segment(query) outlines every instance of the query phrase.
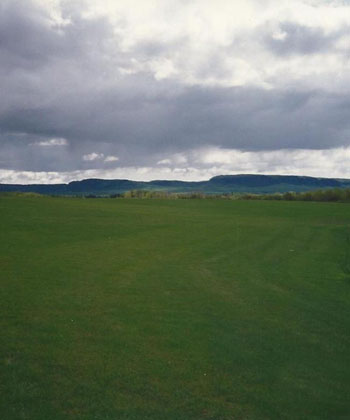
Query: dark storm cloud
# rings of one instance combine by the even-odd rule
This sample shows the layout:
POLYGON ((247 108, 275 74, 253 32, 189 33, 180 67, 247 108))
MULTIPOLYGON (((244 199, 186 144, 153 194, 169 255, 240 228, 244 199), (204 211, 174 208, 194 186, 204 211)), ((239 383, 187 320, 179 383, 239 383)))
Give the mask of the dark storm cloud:
POLYGON ((48 54, 55 54, 60 48, 58 35, 55 31, 51 31, 48 25, 48 18, 40 9, 30 2, 26 3, 22 1, 5 1, 0 4, 0 47, 1 69, 5 70, 9 69, 12 70, 23 67, 34 68, 46 61, 48 54))
MULTIPOLYGON (((37 151, 31 146, 30 152, 21 153, 22 157, 18 163, 28 169, 39 168, 47 170, 56 158, 60 170, 99 166, 102 162, 87 163, 80 160, 82 154, 94 152, 119 155, 124 164, 140 164, 152 161, 152 156, 160 152, 179 152, 207 145, 246 150, 270 150, 284 148, 328 148, 349 144, 345 135, 349 127, 348 111, 349 101, 345 98, 314 92, 307 93, 275 92, 243 88, 228 89, 208 88, 188 88, 179 94, 170 96, 168 92, 177 92, 176 86, 167 86, 168 90, 155 94, 157 83, 148 95, 134 91, 134 98, 123 98, 102 92, 100 97, 90 102, 86 96, 82 102, 85 106, 77 108, 68 101, 51 108, 20 110, 16 109, 3 115, 0 120, 1 127, 8 133, 18 131, 30 134, 26 137, 22 135, 20 141, 8 140, 2 144, 11 147, 13 158, 16 149, 21 150, 33 143, 33 136, 40 138, 60 136, 70 141, 68 146, 37 151), (70 151, 70 158, 66 159, 67 147, 70 151)), ((9 158, 7 167, 14 167, 15 162, 9 158)))
MULTIPOLYGON (((58 171, 104 167, 108 165, 153 165, 158 154, 183 152, 204 146, 213 146, 246 150, 270 150, 288 148, 325 149, 349 144, 347 133, 350 125, 348 116, 349 100, 346 95, 327 93, 317 90, 294 91, 286 89, 265 90, 257 87, 221 87, 189 86, 175 80, 157 81, 150 72, 134 70, 134 55, 142 61, 151 56, 157 57, 169 48, 169 56, 174 45, 159 42, 139 44, 127 51, 122 49, 110 23, 104 18, 85 18, 66 9, 65 16, 70 21, 62 25, 54 21, 41 9, 30 1, 4 1, 0 8, 0 87, 2 94, 0 98, 0 164, 2 168, 21 170, 54 170, 58 171), (105 156, 118 156, 119 160, 107 162, 102 159, 86 160, 82 157, 93 153, 105 156), (42 147, 40 143, 47 143, 53 138, 66 138, 67 144, 42 147)), ((315 51, 324 48, 325 37, 317 32, 308 32, 303 28, 283 25, 282 29, 288 34, 282 42, 283 48, 269 38, 269 47, 279 54, 315 51)), ((212 63, 206 63, 201 72, 210 74, 211 69, 220 68, 220 53, 212 63)))
POLYGON ((76 14, 71 16, 68 9, 62 11, 72 22, 67 24, 55 22, 44 9, 31 1, 15 0, 3 0, 0 6, 0 39, 1 69, 6 69, 6 66, 12 66, 12 70, 23 68, 36 69, 52 61, 59 59, 65 60, 74 58, 91 57, 96 51, 103 55, 105 48, 104 41, 108 41, 113 35, 111 27, 105 18, 85 19, 76 14))

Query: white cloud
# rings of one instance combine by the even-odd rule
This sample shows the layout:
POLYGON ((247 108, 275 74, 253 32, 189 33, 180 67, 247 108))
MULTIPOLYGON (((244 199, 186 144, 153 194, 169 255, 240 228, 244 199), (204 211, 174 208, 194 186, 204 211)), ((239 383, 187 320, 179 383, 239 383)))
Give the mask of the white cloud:
POLYGON ((311 56, 303 55, 303 65, 292 57, 286 62, 285 57, 279 57, 271 54, 262 41, 261 30, 265 30, 276 41, 285 41, 289 36, 287 32, 280 28, 281 23, 287 22, 309 28, 319 29, 329 35, 350 23, 350 6, 343 2, 335 1, 289 0, 232 0, 193 0, 188 2, 176 0, 158 0, 150 2, 141 2, 137 0, 104 1, 88 0, 85 14, 89 16, 108 16, 109 21, 113 22, 120 44, 129 57, 129 62, 123 65, 122 72, 152 71, 156 79, 175 78, 187 84, 215 84, 229 86, 238 86, 253 84, 265 87, 287 85, 292 81, 299 81, 304 77, 317 76, 313 83, 324 83, 323 77, 330 73, 335 74, 346 66, 343 55, 336 51, 335 44, 328 53, 323 52, 322 56, 329 55, 321 66, 315 67, 311 56), (147 56, 140 56, 138 46, 159 44, 159 39, 165 48, 156 48, 147 56), (209 62, 212 66, 211 72, 204 71, 209 62), (216 72, 214 67, 220 67, 224 72, 216 72), (290 67, 294 70, 285 73, 285 69, 290 67), (330 61, 330 56, 335 54, 336 58, 330 61), (168 26, 169 18, 173 24, 168 26))
POLYGON ((230 174, 250 174, 254 173, 265 174, 298 175, 321 177, 350 178, 350 148, 339 148, 327 150, 285 150, 262 152, 243 152, 236 150, 210 148, 206 149, 194 150, 187 154, 188 166, 169 165, 160 167, 144 166, 137 167, 133 166, 122 167, 111 169, 95 169, 60 172, 46 172, 20 171, 0 169, 0 177, 1 183, 21 183, 25 184, 36 183, 58 183, 89 178, 94 178, 144 180, 162 179, 195 181, 208 179, 212 176, 230 174))
POLYGON ((161 159, 163 160, 159 160, 157 163, 157 165, 167 165, 171 164, 171 160, 169 159, 161 159))
POLYGON ((89 162, 98 161, 102 161, 106 163, 110 163, 119 161, 119 157, 114 155, 111 155, 105 156, 104 153, 100 153, 92 152, 93 153, 83 155, 82 158, 83 161, 89 162))
POLYGON ((32 143, 32 145, 36 146, 47 147, 60 146, 64 146, 68 145, 68 141, 66 139, 62 138, 54 138, 46 140, 45 140, 32 143))
POLYGON ((281 31, 280 29, 272 33, 272 38, 276 40, 281 41, 285 40, 288 35, 285 31, 281 31))
POLYGON ((91 19, 99 17, 106 18, 112 25, 116 40, 103 44, 111 68, 105 72, 115 78, 120 71, 123 75, 141 72, 151 72, 157 80, 171 78, 189 84, 204 84, 230 86, 240 86, 250 84, 258 85, 266 88, 288 86, 292 82, 298 82, 305 78, 314 78, 314 84, 319 84, 323 87, 328 74, 338 74, 338 79, 349 80, 345 74, 339 75, 342 70, 347 71, 347 51, 341 51, 336 45, 346 45, 346 41, 335 40, 329 51, 322 51, 323 64, 315 66, 312 55, 301 54, 303 62, 301 66, 299 57, 279 57, 271 53, 264 43, 264 35, 268 35, 277 42, 286 41, 290 36, 280 25, 287 22, 293 25, 319 30, 326 35, 335 34, 350 24, 350 5, 343 1, 311 0, 243 0, 193 0, 189 1, 177 0, 156 0, 152 1, 128 0, 86 0, 82 2, 52 0, 48 2, 37 0, 41 6, 49 10, 52 19, 60 23, 69 21, 67 15, 76 16, 80 14, 91 19), (117 54, 117 44, 124 55, 122 62, 115 61, 117 54), (148 52, 143 51, 144 46, 151 46, 148 52), (209 62, 212 69, 206 71, 209 62), (286 73, 285 69, 293 69, 286 73))
POLYGON ((100 160, 104 158, 104 154, 102 153, 97 153, 93 152, 93 153, 83 155, 82 159, 85 161, 93 161, 100 160))
POLYGON ((119 161, 119 157, 111 155, 107 156, 104 160, 104 162, 110 163, 113 162, 119 161))
POLYGON ((341 147, 327 150, 310 150, 306 149, 263 151, 257 152, 247 152, 236 150, 213 148, 208 148, 193 152, 195 163, 198 167, 204 165, 209 168, 215 167, 219 173, 249 173, 297 175, 303 175, 321 177, 327 177, 350 178, 350 168, 348 164, 350 160, 350 148, 341 147))
POLYGON ((185 153, 176 153, 171 156, 171 159, 169 158, 162 159, 158 161, 157 160, 157 165, 165 165, 182 166, 186 165, 188 162, 188 158, 185 153))

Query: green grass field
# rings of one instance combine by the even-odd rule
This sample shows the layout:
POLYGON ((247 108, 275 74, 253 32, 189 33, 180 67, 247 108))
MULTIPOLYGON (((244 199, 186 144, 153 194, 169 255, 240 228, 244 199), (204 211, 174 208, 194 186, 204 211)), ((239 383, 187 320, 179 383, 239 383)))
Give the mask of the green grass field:
POLYGON ((0 343, 0 418, 40 420, 73 419, 115 420, 250 419, 350 419, 350 204, 289 202, 204 200, 133 200, 11 197, 0 197, 1 236, 0 255, 1 338, 0 343))

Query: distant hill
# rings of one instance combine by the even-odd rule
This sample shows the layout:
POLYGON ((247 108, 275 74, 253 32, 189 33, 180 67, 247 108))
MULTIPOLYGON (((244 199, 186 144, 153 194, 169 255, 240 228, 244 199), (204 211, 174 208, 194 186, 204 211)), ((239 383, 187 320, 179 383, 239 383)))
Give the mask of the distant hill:
POLYGON ((157 180, 146 182, 121 179, 112 180, 96 179, 88 179, 80 181, 73 181, 67 184, 32 184, 28 185, 16 184, 0 184, 0 192, 32 192, 51 195, 86 195, 90 194, 101 195, 117 194, 132 190, 146 190, 176 192, 230 193, 235 192, 268 193, 293 191, 297 192, 320 189, 333 188, 350 188, 350 179, 320 178, 301 176, 265 175, 245 175, 224 175, 213 177, 207 181, 193 182, 161 180, 157 180))

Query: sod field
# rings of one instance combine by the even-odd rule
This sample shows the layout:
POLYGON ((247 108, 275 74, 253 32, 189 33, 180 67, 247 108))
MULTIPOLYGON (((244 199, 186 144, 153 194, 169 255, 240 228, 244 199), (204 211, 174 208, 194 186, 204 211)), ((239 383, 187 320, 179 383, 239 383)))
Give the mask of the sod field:
POLYGON ((350 205, 336 203, 206 200, 92 199, 0 196, 0 304, 0 418, 40 420, 73 419, 102 420, 263 419, 350 419, 350 205))

